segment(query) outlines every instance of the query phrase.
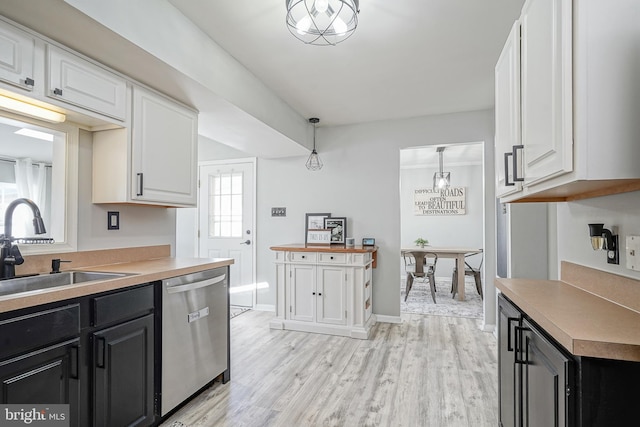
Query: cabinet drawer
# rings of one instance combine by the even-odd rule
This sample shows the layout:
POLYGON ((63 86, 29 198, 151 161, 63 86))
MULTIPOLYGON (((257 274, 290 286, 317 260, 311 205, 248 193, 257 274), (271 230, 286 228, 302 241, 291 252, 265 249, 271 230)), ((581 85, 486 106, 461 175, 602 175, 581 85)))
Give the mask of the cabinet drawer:
POLYGON ((289 255, 289 262, 315 263, 317 259, 317 253, 313 252, 290 252, 289 255))
POLYGON ((152 284, 142 287, 95 298, 92 301, 92 326, 98 327, 118 321, 122 321, 143 315, 153 311, 154 307, 154 288, 152 284))
POLYGON ((365 265, 371 261, 371 253, 355 253, 354 255, 353 253, 352 263, 358 265, 365 265))
POLYGON ((319 253, 319 263, 330 263, 343 264, 347 263, 347 254, 345 253, 319 253))
POLYGON ((0 360, 12 355, 17 354, 80 335, 80 304, 74 304, 0 321, 0 360))

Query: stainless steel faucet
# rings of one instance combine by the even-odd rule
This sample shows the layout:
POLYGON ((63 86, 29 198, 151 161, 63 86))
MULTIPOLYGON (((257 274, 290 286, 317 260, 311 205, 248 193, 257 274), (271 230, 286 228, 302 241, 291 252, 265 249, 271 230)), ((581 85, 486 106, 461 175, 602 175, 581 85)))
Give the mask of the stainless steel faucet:
POLYGON ((24 261, 19 250, 18 246, 13 244, 12 227, 12 219, 15 208, 21 204, 25 204, 31 208, 34 216, 33 221, 35 233, 39 235, 46 233, 45 226, 38 207, 33 201, 25 198, 20 198, 15 200, 8 205, 5 213, 4 234, 0 236, 0 278, 10 278, 15 277, 15 265, 21 265, 24 261))

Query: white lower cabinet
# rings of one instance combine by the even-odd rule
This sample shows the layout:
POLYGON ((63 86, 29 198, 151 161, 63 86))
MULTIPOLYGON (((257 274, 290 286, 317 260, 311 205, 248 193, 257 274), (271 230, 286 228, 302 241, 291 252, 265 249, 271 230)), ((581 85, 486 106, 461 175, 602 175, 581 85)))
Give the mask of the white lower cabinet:
POLYGON ((375 322, 375 318, 372 314, 372 253, 346 253, 277 251, 276 256, 277 286, 278 297, 276 310, 277 316, 269 325, 274 329, 285 329, 338 335, 364 339, 368 338, 370 328, 375 322))

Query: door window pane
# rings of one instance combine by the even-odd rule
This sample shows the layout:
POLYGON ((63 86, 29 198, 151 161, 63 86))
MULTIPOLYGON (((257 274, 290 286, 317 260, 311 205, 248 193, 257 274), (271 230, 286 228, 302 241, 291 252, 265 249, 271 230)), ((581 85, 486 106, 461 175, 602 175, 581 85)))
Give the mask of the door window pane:
POLYGON ((242 220, 243 208, 242 204, 243 196, 242 190, 243 174, 240 172, 233 172, 229 173, 220 173, 215 175, 211 175, 209 181, 209 210, 210 214, 209 223, 209 233, 210 237, 242 237, 242 220))

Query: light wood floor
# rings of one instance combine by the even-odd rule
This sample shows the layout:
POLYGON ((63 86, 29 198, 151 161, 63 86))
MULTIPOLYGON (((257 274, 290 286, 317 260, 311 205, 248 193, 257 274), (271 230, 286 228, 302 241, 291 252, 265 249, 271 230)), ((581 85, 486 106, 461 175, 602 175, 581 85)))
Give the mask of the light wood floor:
POLYGON ((273 313, 250 311, 231 320, 231 381, 227 384, 216 383, 168 419, 162 426, 234 426, 281 426, 285 427, 326 426, 396 426, 469 427, 497 426, 497 368, 496 341, 493 334, 481 331, 477 320, 462 318, 403 314, 403 324, 377 323, 370 340, 363 340, 299 332, 272 330, 267 327, 273 313))

